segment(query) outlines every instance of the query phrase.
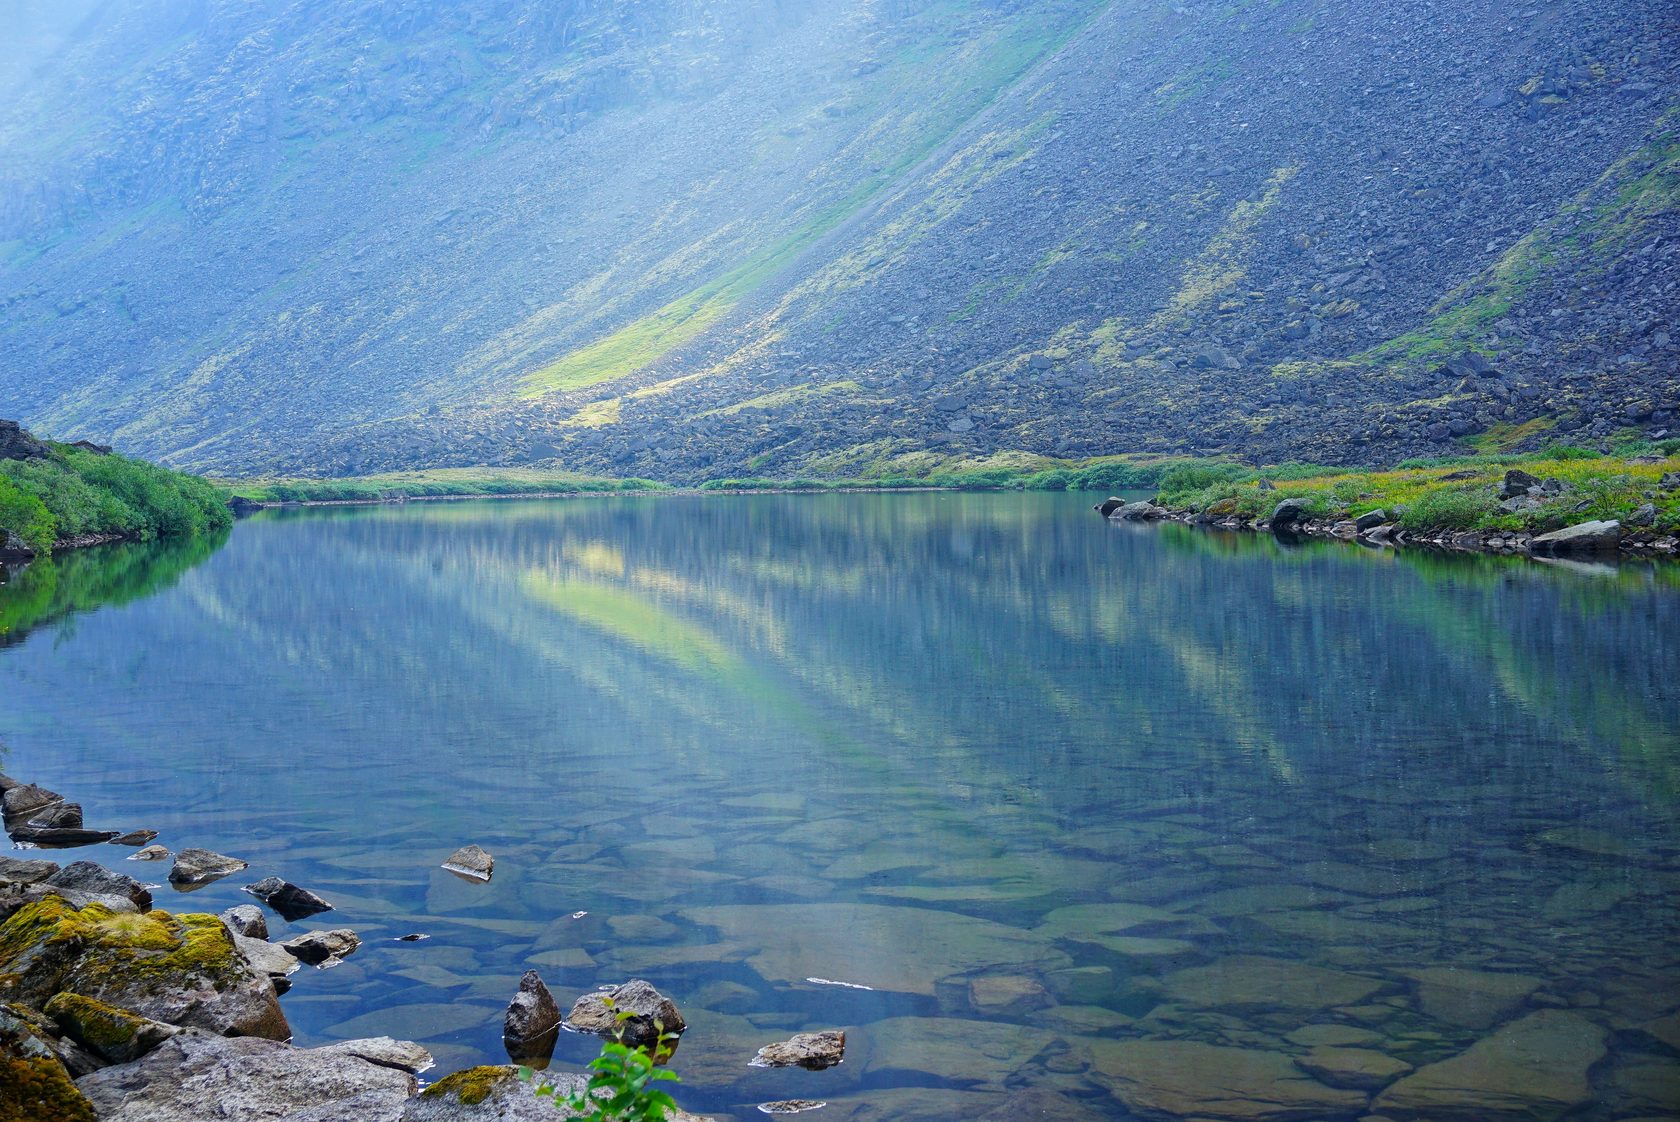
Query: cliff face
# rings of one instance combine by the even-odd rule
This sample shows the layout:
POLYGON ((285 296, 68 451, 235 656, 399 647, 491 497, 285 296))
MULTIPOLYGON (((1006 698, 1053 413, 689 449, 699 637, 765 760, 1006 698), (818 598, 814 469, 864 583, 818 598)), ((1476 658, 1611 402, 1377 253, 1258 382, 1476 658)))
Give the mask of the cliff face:
POLYGON ((1199 451, 1348 462, 1560 436, 1582 441, 1678 426, 1680 345, 1669 329, 1680 301, 1680 16, 1663 0, 1438 6, 1418 0, 1201 4, 1080 0, 580 0, 553 5, 503 0, 448 12, 426 3, 109 0, 68 32, 0 114, 0 391, 32 425, 93 436, 195 468, 345 471, 558 458, 566 467, 677 478, 730 473, 856 472, 913 463, 920 453, 1199 451))

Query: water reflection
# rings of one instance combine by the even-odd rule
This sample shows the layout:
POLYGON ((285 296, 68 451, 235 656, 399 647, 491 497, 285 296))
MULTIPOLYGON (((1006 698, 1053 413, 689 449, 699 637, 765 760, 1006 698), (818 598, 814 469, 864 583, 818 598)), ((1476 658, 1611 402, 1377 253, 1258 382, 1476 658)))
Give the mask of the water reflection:
MULTIPOLYGON (((765 1099, 826 1098, 828 1118, 1087 1117, 1495 1117, 1514 1056, 1544 1055, 1559 1084, 1518 1090, 1524 1112, 1621 1119, 1668 1112, 1676 1079, 1680 740, 1680 583, 1673 567, 1628 566, 1592 575, 1500 559, 1401 554, 1101 522, 1081 496, 908 495, 624 499, 328 511, 242 524, 227 548, 160 595, 38 634, 0 656, 10 770, 162 832, 166 845, 204 845, 321 892, 365 949, 335 971, 296 979, 285 1008, 303 1043, 383 1032, 427 1041, 445 1069, 502 1057, 500 1014, 524 969, 539 969, 563 1002, 600 984, 643 975, 677 999, 691 1025, 677 1059, 685 1106, 739 1118, 765 1099), (848 1062, 824 1073, 747 1069, 755 1050, 795 1030, 848 1028, 848 1062), (468 841, 496 854, 495 880, 467 885, 435 867, 468 841)), ((556 1064, 586 1059, 594 1041, 562 1035, 556 1064)), ((225 881, 192 898, 195 909, 241 901, 225 881)))

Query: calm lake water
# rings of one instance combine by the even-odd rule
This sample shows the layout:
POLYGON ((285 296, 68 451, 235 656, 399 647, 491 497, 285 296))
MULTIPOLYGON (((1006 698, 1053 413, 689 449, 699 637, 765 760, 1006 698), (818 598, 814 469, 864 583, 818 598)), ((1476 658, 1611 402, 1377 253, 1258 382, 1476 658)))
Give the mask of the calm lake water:
MULTIPOLYGON (((156 828, 168 847, 202 846, 249 859, 252 870, 186 897, 159 888, 159 907, 210 911, 248 900, 238 885, 275 873, 325 895, 338 910, 274 932, 349 925, 365 945, 338 969, 300 972, 282 1003, 302 1045, 383 1033, 425 1042, 445 1071, 501 1061, 500 1016, 524 969, 538 969, 563 1005, 599 985, 643 976, 676 1000, 690 1024, 674 1062, 685 1108, 743 1120, 765 1099, 826 1099, 815 1119, 1216 1118, 1267 1120, 1674 1117, 1680 1101, 1680 584, 1674 567, 1568 568, 1515 560, 1388 553, 1103 522, 1082 495, 829 495, 447 504, 269 514, 239 525, 220 551, 134 548, 71 560, 51 590, 21 578, 0 591, 0 731, 6 771, 82 802, 90 825, 156 828), (760 1045, 822 1027, 848 1030, 847 1062, 823 1073, 746 1067, 760 1045), (436 866, 469 841, 496 855, 490 884, 468 884, 436 866)), ((167 872, 107 845, 73 852, 156 882, 167 872)), ((555 1064, 582 1064, 599 1042, 566 1035, 555 1064)))

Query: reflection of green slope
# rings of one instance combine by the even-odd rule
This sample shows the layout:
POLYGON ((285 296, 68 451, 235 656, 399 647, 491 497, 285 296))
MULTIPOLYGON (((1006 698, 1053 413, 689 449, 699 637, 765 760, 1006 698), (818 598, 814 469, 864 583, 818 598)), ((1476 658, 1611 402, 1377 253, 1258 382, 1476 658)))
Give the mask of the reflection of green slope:
POLYGON ((597 583, 571 578, 554 579, 534 570, 523 578, 522 586, 532 597, 587 626, 690 671, 715 676, 739 687, 753 686, 751 670, 708 631, 639 596, 597 583))

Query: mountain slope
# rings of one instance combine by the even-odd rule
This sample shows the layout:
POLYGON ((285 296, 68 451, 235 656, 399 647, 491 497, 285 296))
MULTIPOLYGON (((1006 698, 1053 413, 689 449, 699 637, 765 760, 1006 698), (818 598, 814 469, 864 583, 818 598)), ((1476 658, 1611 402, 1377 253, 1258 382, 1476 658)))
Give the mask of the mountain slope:
POLYGON ((0 391, 37 429, 99 438, 199 469, 339 472, 558 458, 566 468, 655 476, 901 470, 938 456, 1192 450, 1346 462, 1453 448, 1460 439, 1604 439, 1626 424, 1663 430, 1680 395, 1672 321, 1680 299, 1680 132, 1676 13, 1661 0, 1507 5, 1384 0, 1354 10, 1319 0, 1213 5, 1087 0, 681 0, 482 3, 467 15, 400 0, 360 3, 109 0, 75 30, 0 119, 0 391))

